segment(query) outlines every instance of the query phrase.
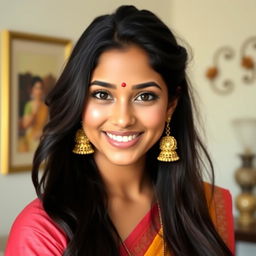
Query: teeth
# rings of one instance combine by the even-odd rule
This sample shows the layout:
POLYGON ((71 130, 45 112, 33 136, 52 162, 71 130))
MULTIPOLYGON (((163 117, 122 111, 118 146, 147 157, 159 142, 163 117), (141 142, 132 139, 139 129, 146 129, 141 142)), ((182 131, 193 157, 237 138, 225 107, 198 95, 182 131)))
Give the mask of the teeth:
POLYGON ((115 135, 114 135, 110 133, 106 133, 108 137, 109 137, 114 140, 120 142, 128 142, 136 138, 138 135, 123 136, 117 135, 119 136, 115 135))

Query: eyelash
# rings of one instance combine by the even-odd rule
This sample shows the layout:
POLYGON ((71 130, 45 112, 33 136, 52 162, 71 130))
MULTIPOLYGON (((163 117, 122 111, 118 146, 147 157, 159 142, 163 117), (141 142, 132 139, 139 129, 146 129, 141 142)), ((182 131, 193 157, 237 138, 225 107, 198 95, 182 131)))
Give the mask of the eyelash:
POLYGON ((139 100, 141 101, 150 102, 155 100, 159 98, 158 97, 155 93, 149 92, 144 92, 142 93, 137 96, 136 95, 136 99, 137 99, 143 95, 145 96, 145 95, 150 97, 152 99, 146 100, 139 100))
POLYGON ((99 100, 112 100, 110 99, 106 99, 98 97, 97 98, 97 94, 103 94, 108 96, 111 94, 106 91, 101 90, 97 90, 97 91, 91 93, 91 96, 99 100))
MULTIPOLYGON (((91 93, 91 96, 99 100, 105 101, 109 101, 113 99, 112 98, 108 98, 109 96, 112 95, 108 92, 103 90, 98 90, 96 91, 91 93), (101 97, 97 96, 99 94, 104 94, 107 98, 100 98, 101 97)), ((159 98, 160 97, 155 94, 156 93, 148 92, 142 92, 144 93, 140 93, 138 96, 137 95, 135 99, 137 99, 143 95, 146 95, 150 97, 150 99, 148 100, 138 100, 141 101, 146 102, 150 102, 155 100, 159 98)))

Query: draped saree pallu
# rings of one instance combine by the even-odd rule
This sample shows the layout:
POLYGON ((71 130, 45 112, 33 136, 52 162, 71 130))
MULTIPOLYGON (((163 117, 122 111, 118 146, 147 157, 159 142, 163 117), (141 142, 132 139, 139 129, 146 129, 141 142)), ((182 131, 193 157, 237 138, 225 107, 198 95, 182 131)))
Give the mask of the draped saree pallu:
MULTIPOLYGON (((45 255, 58 256, 63 255, 68 243, 68 238, 61 228, 48 216, 43 207, 42 203, 38 198, 28 204, 16 219, 10 232, 6 249, 5 256, 20 256, 45 255)), ((120 256, 162 256, 164 251, 164 246, 162 236, 161 221, 159 215, 158 205, 154 204, 151 209, 144 217, 120 246, 120 256)), ((233 221, 231 199, 231 194, 226 190, 215 186, 213 198, 211 191, 211 185, 205 183, 205 191, 210 214, 213 222, 217 230, 224 241, 234 254, 234 244, 233 221)), ((170 256, 168 252, 164 254, 170 256)))
MULTIPOLYGON (((164 246, 162 235, 162 230, 160 222, 158 206, 155 203, 149 212, 148 212, 121 245, 120 248, 120 256, 128 256, 132 255, 141 256, 163 256, 164 246)), ((233 225, 232 206, 232 202, 230 193, 226 190, 215 186, 213 198, 211 192, 211 186, 205 182, 205 191, 209 209, 210 215, 215 226, 218 232, 226 244, 234 254, 234 236, 233 225)), ((168 251, 164 254, 167 256, 172 256, 168 251)))
POLYGON ((159 213, 157 204, 154 204, 150 211, 146 214, 143 218, 131 233, 125 240, 121 245, 120 250, 120 256, 128 256, 132 255, 141 256, 145 255, 148 256, 152 255, 159 256, 163 256, 163 247, 162 230, 160 222, 159 213))

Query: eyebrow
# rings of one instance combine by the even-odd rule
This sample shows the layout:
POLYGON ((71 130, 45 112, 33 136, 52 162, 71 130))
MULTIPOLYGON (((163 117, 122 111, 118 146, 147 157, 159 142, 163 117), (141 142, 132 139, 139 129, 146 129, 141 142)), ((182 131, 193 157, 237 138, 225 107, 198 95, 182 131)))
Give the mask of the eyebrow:
MULTIPOLYGON (((132 86, 132 89, 143 89, 149 87, 156 87, 160 89, 161 91, 162 89, 156 82, 150 81, 152 82, 148 82, 137 84, 132 86)), ((102 86, 108 88, 116 89, 118 87, 115 85, 110 83, 97 80, 94 80, 94 81, 89 84, 92 85, 97 85, 102 86)))

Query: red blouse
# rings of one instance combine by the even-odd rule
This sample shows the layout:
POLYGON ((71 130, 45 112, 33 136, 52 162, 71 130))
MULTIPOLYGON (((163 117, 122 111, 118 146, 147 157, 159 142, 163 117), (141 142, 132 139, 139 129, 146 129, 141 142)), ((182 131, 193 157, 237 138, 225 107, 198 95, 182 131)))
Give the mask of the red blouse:
POLYGON ((27 206, 25 208, 17 218, 14 223, 11 230, 5 253, 5 256, 58 256, 62 255, 67 245, 67 241, 65 233, 59 228, 57 226, 47 214, 43 208, 40 199, 36 199, 27 206))

